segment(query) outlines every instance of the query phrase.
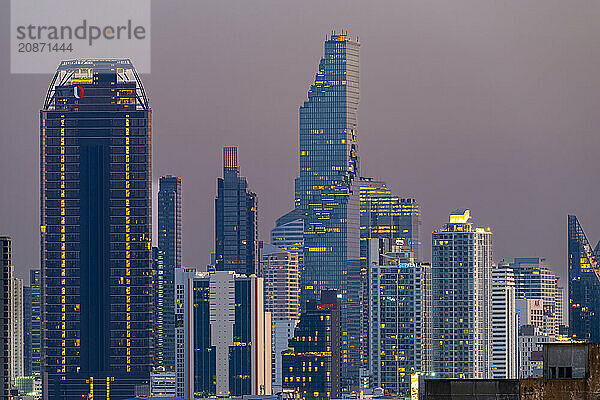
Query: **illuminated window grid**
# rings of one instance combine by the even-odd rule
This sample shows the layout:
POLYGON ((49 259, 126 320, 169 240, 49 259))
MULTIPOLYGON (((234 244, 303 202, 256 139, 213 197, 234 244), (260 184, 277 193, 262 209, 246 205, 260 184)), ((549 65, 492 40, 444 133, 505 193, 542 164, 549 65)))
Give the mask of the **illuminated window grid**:
POLYGON ((125 272, 126 309, 126 368, 127 372, 131 372, 131 285, 131 261, 130 238, 130 192, 130 121, 129 116, 127 113, 125 123, 125 207, 125 222, 126 266, 125 272))
MULTIPOLYGON (((61 299, 61 320, 60 324, 61 328, 61 363, 60 372, 65 374, 66 370, 66 308, 66 218, 65 195, 65 123, 64 115, 61 115, 60 140, 60 176, 61 184, 60 182, 61 192, 60 206, 61 244, 61 299)), ((65 375, 60 378, 65 381, 65 375)))

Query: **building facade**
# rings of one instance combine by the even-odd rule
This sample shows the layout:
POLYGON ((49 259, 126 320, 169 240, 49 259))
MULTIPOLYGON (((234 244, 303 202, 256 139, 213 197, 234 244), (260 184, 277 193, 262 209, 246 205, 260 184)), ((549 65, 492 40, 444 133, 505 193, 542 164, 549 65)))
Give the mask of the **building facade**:
POLYGON ((518 346, 518 378, 538 378, 542 377, 543 369, 543 345, 550 341, 548 336, 542 333, 533 325, 523 325, 519 327, 518 346))
POLYGON ((422 371, 421 367, 422 331, 422 296, 423 278, 420 265, 415 263, 409 246, 395 246, 396 239, 370 239, 371 244, 379 248, 379 256, 370 266, 370 298, 369 302, 370 312, 370 341, 369 362, 372 387, 383 389, 384 395, 410 398, 411 376, 422 371))
POLYGON ((515 281, 516 297, 519 299, 540 300, 542 304, 545 327, 539 327, 541 332, 552 337, 558 334, 558 328, 562 320, 562 310, 563 306, 562 301, 563 289, 558 285, 559 279, 559 275, 550 269, 544 258, 536 257, 516 258, 508 265, 514 271, 515 281))
POLYGON ((341 398, 341 355, 340 336, 341 326, 339 301, 337 291, 329 290, 322 290, 320 300, 310 300, 301 316, 293 337, 289 344, 292 349, 282 353, 283 388, 294 390, 302 400, 326 400, 336 398, 341 398))
POLYGON ((262 245, 261 273, 264 280, 264 299, 265 311, 271 313, 273 320, 294 320, 298 319, 300 310, 299 297, 299 285, 298 254, 290 252, 276 246, 264 242, 262 245))
POLYGON ((324 55, 319 64, 314 83, 310 86, 307 99, 299 110, 300 173, 296 181, 296 201, 304 218, 304 268, 301 279, 301 301, 303 305, 310 299, 318 299, 322 289, 335 289, 342 296, 341 311, 342 315, 343 369, 342 374, 345 387, 357 386, 360 357, 360 245, 360 199, 357 116, 359 93, 359 43, 349 38, 347 34, 333 34, 326 39, 324 46, 324 55))
POLYGON ((599 257, 598 246, 592 248, 579 221, 575 215, 568 215, 568 245, 569 303, 569 327, 574 338, 591 342, 600 342, 600 294, 600 267, 598 263, 599 257))
POLYGON ((492 349, 491 372, 491 378, 498 379, 513 379, 517 378, 517 358, 518 350, 517 346, 518 328, 518 319, 516 313, 516 298, 514 276, 513 270, 508 267, 507 263, 500 263, 492 268, 492 349))
POLYGON ((281 393, 283 389, 283 378, 282 355, 283 352, 290 350, 289 342, 294 338, 295 329, 299 321, 298 319, 290 320, 275 320, 274 318, 273 323, 272 346, 273 344, 272 370, 273 394, 281 393))
POLYGON ((0 306, 1 317, 0 324, 0 343, 1 347, 0 354, 0 398, 5 399, 9 399, 11 386, 11 316, 12 260, 12 238, 5 236, 0 236, 0 264, 2 281, 0 285, 0 300, 2 304, 0 306))
POLYGON ((93 392, 94 399, 134 396, 136 385, 147 384, 153 361, 151 258, 151 112, 143 86, 130 59, 80 59, 61 62, 52 80, 40 116, 41 231, 42 333, 43 386, 45 398, 58 399, 80 398, 93 392))
POLYGON ((492 233, 489 228, 475 227, 471 221, 470 210, 458 210, 450 214, 449 222, 441 229, 434 231, 432 235, 432 263, 431 268, 432 300, 432 365, 433 371, 439 378, 467 378, 484 379, 489 377, 491 366, 491 286, 492 258, 492 233))
POLYGON ((40 376, 40 371, 41 332, 41 314, 40 310, 41 292, 41 278, 39 269, 30 269, 30 283, 29 287, 24 287, 23 303, 24 347, 24 376, 40 376))
POLYGON ((154 285, 154 297, 155 317, 154 321, 156 365, 165 367, 167 371, 174 371, 175 365, 175 320, 174 274, 175 268, 181 268, 182 246, 182 183, 181 178, 169 175, 161 177, 159 181, 158 204, 158 250, 161 254, 162 258, 161 262, 156 262, 154 285))
POLYGON ((24 326, 23 315, 23 279, 16 277, 14 273, 14 268, 13 266, 11 285, 11 332, 10 336, 11 340, 11 379, 13 386, 16 381, 16 378, 24 376, 24 326))
POLYGON ((271 231, 271 244, 277 246, 290 252, 294 252, 298 254, 298 261, 300 275, 303 269, 304 245, 304 240, 303 236, 304 230, 304 223, 302 214, 298 208, 296 208, 282 216, 276 220, 276 225, 271 231))
POLYGON ((177 353, 177 396, 187 399, 198 397, 220 397, 254 395, 270 395, 272 391, 271 382, 272 351, 271 336, 272 323, 270 313, 264 313, 263 294, 263 279, 255 276, 239 275, 232 271, 200 272, 194 270, 176 269, 176 289, 178 318, 182 323, 177 333, 177 353))
POLYGON ((247 179, 240 176, 240 168, 238 162, 237 147, 223 147, 223 177, 217 179, 217 196, 215 200, 215 239, 216 271, 234 271, 240 274, 255 274, 260 261, 258 257, 258 200, 257 195, 249 190, 247 179))

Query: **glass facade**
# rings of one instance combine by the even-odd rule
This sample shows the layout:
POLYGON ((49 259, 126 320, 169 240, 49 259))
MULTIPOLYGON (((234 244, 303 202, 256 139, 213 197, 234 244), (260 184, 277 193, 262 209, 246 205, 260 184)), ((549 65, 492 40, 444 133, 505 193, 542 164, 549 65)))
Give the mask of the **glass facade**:
POLYGON ((422 309, 422 281, 421 266, 403 257, 401 253, 388 252, 382 254, 376 264, 370 267, 370 349, 369 354, 373 387, 381 387, 386 395, 394 395, 403 398, 410 397, 411 375, 421 371, 422 309))
POLYGON ((276 220, 276 225, 271 231, 271 244, 286 250, 290 252, 294 252, 298 254, 298 266, 300 274, 303 272, 304 228, 304 222, 302 214, 298 208, 296 208, 276 220))
POLYGON ((302 400, 324 400, 332 398, 341 398, 340 377, 340 310, 336 291, 324 290, 320 301, 310 299, 294 332, 294 337, 288 343, 293 350, 284 351, 282 355, 282 372, 283 380, 282 384, 284 389, 295 389, 302 400))
POLYGON ((598 248, 592 248, 576 216, 568 215, 568 255, 569 291, 569 327, 574 338, 591 342, 600 342, 600 293, 600 267, 597 260, 599 259, 598 248))
POLYGON ((87 396, 92 390, 95 398, 134 394, 135 385, 146 382, 152 365, 151 206, 151 111, 141 82, 130 60, 82 60, 62 61, 53 79, 40 114, 42 320, 43 324, 42 351, 44 378, 44 395, 50 398, 87 396))
POLYGON ((175 271, 178 320, 182 320, 182 326, 177 328, 177 354, 176 359, 177 395, 184 398, 243 396, 271 393, 271 323, 270 314, 264 312, 262 278, 236 274, 232 271, 198 272, 194 270, 181 268, 175 271))
POLYGON ((258 228, 257 195, 249 190, 246 178, 240 176, 237 152, 237 147, 224 147, 223 152, 223 178, 217 178, 217 196, 215 202, 215 237, 216 271, 234 271, 241 274, 255 274, 259 260, 257 255, 258 237, 257 232, 258 228))
POLYGON ((154 325, 156 356, 156 365, 165 367, 168 372, 175 369, 175 324, 174 270, 181 267, 181 249, 182 205, 181 178, 172 176, 162 176, 159 181, 158 204, 158 246, 162 259, 156 265, 154 284, 154 298, 155 314, 154 325))
POLYGON ((342 299, 342 340, 344 347, 342 352, 345 386, 356 386, 358 382, 358 371, 360 355, 360 252, 360 206, 358 176, 359 165, 358 150, 357 114, 359 95, 359 42, 351 40, 346 34, 333 35, 324 42, 324 55, 319 64, 315 80, 308 92, 308 99, 299 109, 300 176, 296 179, 296 200, 304 218, 304 267, 301 278, 301 294, 302 304, 311 299, 318 299, 321 289, 337 289, 342 299))

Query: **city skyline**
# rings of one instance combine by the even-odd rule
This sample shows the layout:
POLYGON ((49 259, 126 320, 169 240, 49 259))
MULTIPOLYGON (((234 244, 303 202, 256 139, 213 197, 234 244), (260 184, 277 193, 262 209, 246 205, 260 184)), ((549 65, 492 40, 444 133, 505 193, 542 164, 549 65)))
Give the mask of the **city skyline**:
MULTIPOLYGON (((201 265, 207 263, 212 245, 212 232, 195 233, 194 227, 201 221, 212 222, 212 199, 203 188, 213 188, 218 164, 214 155, 223 144, 238 144, 243 155, 242 167, 257 193, 262 194, 260 239, 266 240, 276 217, 290 210, 291 182, 296 173, 297 109, 320 54, 316 47, 330 27, 345 28, 350 24, 351 35, 359 34, 366 52, 363 56, 360 128, 363 175, 385 178, 394 193, 419 199, 423 210, 423 233, 435 228, 451 209, 468 207, 495 230, 497 259, 536 255, 548 258, 550 267, 566 277, 565 214, 574 213, 582 218, 591 239, 598 237, 594 221, 599 206, 592 204, 596 189, 583 183, 591 179, 595 164, 591 151, 599 139, 586 134, 596 121, 589 104, 594 104, 597 80, 587 69, 596 59, 582 56, 581 50, 593 48, 579 42, 595 36, 596 28, 584 23, 579 34, 563 35, 553 20, 578 14, 553 4, 538 20, 530 10, 507 4, 512 12, 521 11, 520 21, 508 20, 508 11, 492 15, 496 7, 480 4, 465 11, 464 3, 456 10, 440 9, 440 14, 453 15, 462 11, 467 22, 449 22, 414 5, 406 6, 407 14, 417 18, 413 23, 402 17, 401 8, 391 8, 389 14, 399 17, 407 26, 382 29, 372 23, 375 18, 387 19, 378 11, 360 18, 347 10, 336 16, 328 6, 322 17, 301 31, 298 20, 275 36, 255 26, 251 31, 248 23, 257 21, 257 16, 231 18, 216 43, 201 43, 211 49, 216 44, 232 45, 245 29, 252 41, 241 40, 256 55, 244 71, 259 69, 273 60, 267 53, 273 52, 282 39, 294 39, 293 51, 276 56, 283 62, 270 70, 276 81, 283 81, 277 66, 281 65, 290 81, 286 85, 267 86, 277 100, 276 115, 249 101, 248 84, 238 91, 234 104, 249 125, 247 131, 236 129, 237 116, 228 123, 221 112, 203 120, 200 129, 190 129, 194 119, 187 105, 176 111, 168 104, 175 92, 166 89, 164 61, 157 59, 152 75, 142 76, 157 107, 154 182, 156 188, 159 176, 172 173, 191 183, 186 199, 193 201, 196 209, 188 209, 184 228, 184 264, 201 265), (533 32, 560 38, 556 51, 543 47, 536 37, 522 48, 512 42, 514 35, 497 30, 502 23, 511 23, 516 33, 533 32), (400 74, 379 60, 391 37, 402 54, 400 74), (487 37, 494 44, 489 48, 469 38, 479 31, 475 21, 492 22, 487 37), (484 59, 472 58, 473 51, 498 51, 500 43, 510 45, 504 52, 512 62, 497 65, 495 54, 485 53, 484 59), (251 139, 270 142, 281 154, 270 152, 261 158, 250 143, 251 139), (450 82, 465 83, 465 95, 453 106, 447 97, 461 86, 450 82), (536 83, 524 86, 534 59, 544 72, 535 73, 536 83), (578 94, 564 89, 577 81, 582 78, 589 87, 578 94), (569 97, 542 105, 534 100, 554 93, 569 97), (398 32, 420 32, 417 24, 430 21, 437 24, 424 24, 425 37, 403 36, 398 32), (279 188, 257 178, 262 175, 290 183, 279 188), (426 145, 435 143, 448 151, 429 156, 426 145), (383 85, 390 85, 397 107, 384 104, 391 99, 383 85), (454 60, 439 44, 446 44, 460 56, 454 60), (402 165, 416 165, 420 173, 402 172, 402 165), (193 161, 186 147, 194 150, 194 157, 207 160, 201 165, 193 161), (524 50, 539 49, 538 57, 526 57, 524 50), (415 164, 413 153, 424 154, 423 162, 415 164), (181 151, 180 161, 168 156, 174 151, 181 151), (425 119, 423 113, 434 111, 438 117, 425 119), (472 151, 463 150, 458 144, 467 141, 472 151), (438 173, 444 164, 452 177, 438 173), (444 31, 454 33, 453 40, 443 38, 444 31), (525 108, 520 112, 510 105, 513 101, 525 108), (411 39, 421 45, 425 50, 412 48, 411 39), (412 145, 415 151, 406 151, 402 144, 412 145), (210 137, 211 130, 220 133, 219 138, 210 137), (259 47, 256 38, 268 39, 259 47), (470 171, 465 168, 472 164, 480 167, 470 171), (469 77, 457 71, 464 66, 469 77), (570 163, 561 160, 572 153, 570 163), (564 118, 554 120, 553 111, 564 118), (425 73, 413 70, 425 66, 425 73), (457 161, 470 154, 469 161, 457 161), (581 194, 570 197, 562 192, 581 194), (578 179, 570 179, 576 170, 578 179), (177 119, 191 121, 175 123, 177 119)), ((30 243, 37 243, 36 196, 37 175, 25 155, 34 153, 37 146, 34 112, 43 93, 48 76, 6 76, 3 65, 0 74, 22 111, 5 102, 0 115, 16 136, 2 135, 2 166, 15 174, 5 178, 13 193, 0 200, 3 233, 14 237, 14 261, 17 275, 27 279, 27 267, 39 267, 30 243), (16 212, 24 216, 18 222, 12 219, 16 212), (19 160, 9 155, 5 149, 18 155, 19 160)), ((232 97, 218 94, 208 82, 203 106, 209 110, 232 97)), ((170 50, 163 47, 171 36, 158 27, 153 41, 169 60, 170 50)), ((211 71, 213 63, 192 58, 189 66, 211 71)), ((423 257, 430 257, 428 241, 423 234, 423 257)), ((207 8, 202 20, 219 13, 219 9, 207 8)), ((249 80, 270 85, 261 74, 249 80)), ((275 105, 261 94, 267 109, 275 105)), ((235 46, 228 50, 235 54, 245 51, 235 46)), ((208 23, 202 32, 210 32, 214 24, 208 23)), ((237 72, 237 67, 227 66, 228 73, 237 72)), ((166 12, 158 4, 153 13, 166 12)), ((188 71, 177 65, 176 72, 188 71)))

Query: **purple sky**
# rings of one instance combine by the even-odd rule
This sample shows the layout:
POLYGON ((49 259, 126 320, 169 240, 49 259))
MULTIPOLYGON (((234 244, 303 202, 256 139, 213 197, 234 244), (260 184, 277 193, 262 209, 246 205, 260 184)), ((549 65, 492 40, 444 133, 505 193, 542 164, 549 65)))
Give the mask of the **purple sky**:
MULTIPOLYGON (((600 236, 600 187, 598 180, 600 141, 600 46, 600 1, 445 1, 254 1, 249 2, 217 1, 152 2, 152 74, 142 76, 154 112, 153 171, 155 182, 163 173, 182 176, 184 193, 183 260, 188 265, 205 265, 213 248, 213 212, 216 178, 221 172, 221 146, 239 145, 241 170, 259 196, 260 236, 266 240, 276 218, 291 208, 298 163, 298 107, 304 100, 323 50, 323 40, 330 29, 348 29, 361 40, 361 95, 359 113, 359 150, 362 175, 383 178, 398 196, 413 196, 422 204, 424 256, 430 257, 430 231, 445 222, 450 210, 470 207, 476 223, 493 228, 495 259, 528 256, 546 256, 554 269, 563 274, 562 283, 566 285, 566 215, 577 213, 593 245, 600 236)), ((0 45, 0 122, 0 233, 14 237, 14 263, 20 276, 30 267, 39 265, 39 112, 50 75, 9 75, 9 24, 8 0, 0 5, 0 23, 4 32, 0 45)))

